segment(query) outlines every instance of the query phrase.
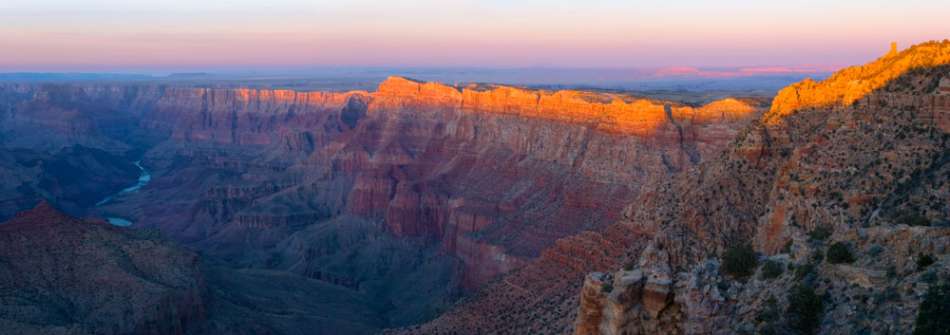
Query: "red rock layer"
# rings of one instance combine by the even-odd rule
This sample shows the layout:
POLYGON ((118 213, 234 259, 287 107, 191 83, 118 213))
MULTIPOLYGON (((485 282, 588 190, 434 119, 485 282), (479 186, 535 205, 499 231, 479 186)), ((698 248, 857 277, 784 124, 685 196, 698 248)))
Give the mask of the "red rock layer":
POLYGON ((645 99, 638 99, 620 95, 567 90, 555 91, 533 90, 504 86, 471 86, 461 89, 437 83, 425 83, 399 77, 391 77, 381 84, 375 96, 386 100, 391 105, 403 105, 416 103, 442 106, 457 109, 509 114, 588 125, 599 130, 629 135, 654 136, 660 128, 669 122, 669 118, 694 122, 711 122, 725 118, 746 119, 755 113, 755 107, 734 99, 719 100, 699 108, 684 106, 673 106, 668 114, 664 109, 664 103, 645 99))
POLYGON ((364 92, 333 93, 329 92, 300 92, 285 90, 225 89, 185 88, 167 88, 155 105, 154 111, 145 121, 153 126, 163 126, 171 130, 173 139, 187 141, 224 143, 240 145, 263 145, 274 144, 278 141, 288 141, 287 145, 295 146, 292 130, 296 128, 318 127, 327 110, 343 108, 351 98, 356 99, 368 95, 364 92))

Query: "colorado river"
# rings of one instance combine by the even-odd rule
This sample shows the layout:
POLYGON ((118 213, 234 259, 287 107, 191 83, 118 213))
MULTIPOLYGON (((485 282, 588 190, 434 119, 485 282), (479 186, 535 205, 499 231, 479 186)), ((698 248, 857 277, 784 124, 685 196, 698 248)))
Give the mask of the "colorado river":
MULTIPOLYGON (((104 205, 110 202, 115 198, 123 195, 133 193, 139 190, 150 182, 151 176, 149 172, 141 165, 141 161, 137 161, 133 163, 141 172, 136 184, 126 188, 112 195, 106 197, 97 203, 96 202, 96 207, 104 205)), ((118 226, 130 226, 133 222, 127 219, 116 217, 106 217, 106 220, 111 224, 118 226)))

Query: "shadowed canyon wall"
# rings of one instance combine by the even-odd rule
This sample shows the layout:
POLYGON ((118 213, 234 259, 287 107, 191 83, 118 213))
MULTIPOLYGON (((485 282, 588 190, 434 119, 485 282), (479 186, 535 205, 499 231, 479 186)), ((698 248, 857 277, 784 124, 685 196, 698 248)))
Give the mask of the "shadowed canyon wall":
POLYGON ((137 228, 154 227, 173 239, 233 267, 285 272, 367 295, 384 320, 372 326, 403 325, 425 320, 446 309, 462 292, 472 292, 536 259, 558 258, 557 252, 545 251, 561 238, 576 235, 582 240, 621 218, 622 209, 640 193, 641 185, 667 180, 718 154, 746 122, 759 114, 758 106, 747 100, 725 99, 698 108, 616 94, 569 91, 551 92, 490 85, 455 87, 394 77, 382 83, 376 92, 302 92, 271 90, 183 88, 152 85, 4 85, 0 112, 3 147, 54 150, 67 145, 81 145, 124 157, 140 157, 154 178, 146 188, 101 207, 84 209, 94 215, 118 215, 134 221, 137 228))

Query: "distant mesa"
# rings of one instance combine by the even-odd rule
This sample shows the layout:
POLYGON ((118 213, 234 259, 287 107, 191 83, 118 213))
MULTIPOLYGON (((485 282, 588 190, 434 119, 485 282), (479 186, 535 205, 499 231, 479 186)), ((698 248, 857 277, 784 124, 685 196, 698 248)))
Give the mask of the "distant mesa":
POLYGON ((16 72, 12 73, 0 73, 0 82, 72 82, 95 81, 101 81, 105 80, 112 81, 136 81, 156 79, 150 75, 133 74, 109 73, 51 73, 29 72, 16 72))
POLYGON ((185 72, 183 73, 173 73, 168 75, 167 77, 170 78, 180 79, 181 78, 192 78, 209 77, 214 75, 212 73, 202 72, 185 72))
POLYGON ((658 69, 651 74, 654 79, 686 79, 693 78, 716 79, 729 79, 770 76, 797 75, 807 74, 814 75, 823 74, 833 72, 836 68, 825 66, 770 66, 727 68, 706 69, 700 68, 679 66, 681 67, 670 67, 658 69))

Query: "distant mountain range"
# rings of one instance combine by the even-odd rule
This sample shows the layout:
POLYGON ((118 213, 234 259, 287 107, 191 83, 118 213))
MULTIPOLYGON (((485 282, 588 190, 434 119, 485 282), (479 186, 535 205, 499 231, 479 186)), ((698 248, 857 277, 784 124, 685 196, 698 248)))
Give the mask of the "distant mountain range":
POLYGON ((703 68, 689 67, 673 67, 652 69, 560 68, 519 68, 503 69, 481 68, 326 68, 287 70, 247 71, 234 70, 218 72, 184 72, 158 75, 129 73, 0 73, 0 82, 78 82, 101 81, 150 81, 188 83, 196 86, 227 87, 281 88, 305 91, 310 90, 332 90, 371 89, 390 76, 398 75, 453 84, 478 83, 495 83, 557 89, 572 88, 625 90, 681 90, 694 91, 717 90, 752 90, 772 93, 785 86, 808 77, 821 80, 833 71, 833 67, 810 66, 788 67, 770 67, 703 68))

